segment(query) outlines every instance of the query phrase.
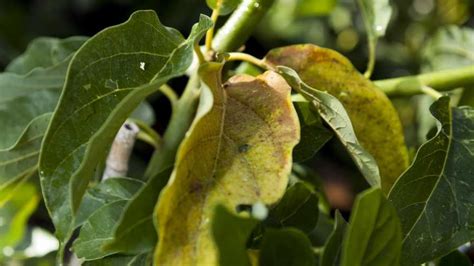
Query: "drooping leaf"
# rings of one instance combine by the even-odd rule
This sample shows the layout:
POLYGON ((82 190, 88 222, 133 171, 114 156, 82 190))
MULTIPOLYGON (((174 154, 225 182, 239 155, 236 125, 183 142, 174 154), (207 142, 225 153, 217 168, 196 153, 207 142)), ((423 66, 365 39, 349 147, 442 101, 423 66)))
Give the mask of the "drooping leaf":
POLYGON ((142 181, 136 179, 121 177, 116 177, 104 180, 95 186, 87 190, 79 208, 75 221, 77 227, 79 226, 89 218, 92 213, 104 205, 119 200, 129 200, 140 190, 143 185, 142 181))
POLYGON ((171 174, 172 168, 170 167, 155 177, 151 178, 129 202, 126 207, 117 224, 114 228, 114 233, 113 237, 104 247, 105 250, 112 251, 118 251, 130 253, 136 253, 152 251, 156 244, 157 238, 157 234, 153 222, 153 211, 161 191, 166 184, 171 174))
POLYGON ((24 53, 12 61, 6 68, 6 72, 12 72, 18 74, 26 74, 36 68, 47 68, 61 63, 67 59, 72 54, 87 40, 87 37, 80 36, 68 37, 70 38, 61 39, 46 37, 42 37, 32 40, 24 53))
POLYGON ((339 211, 336 211, 334 228, 331 234, 326 242, 324 246, 323 252, 320 258, 319 266, 340 266, 340 259, 342 251, 342 245, 344 237, 346 231, 347 223, 342 216, 339 211))
POLYGON ((457 250, 455 250, 447 255, 440 259, 438 266, 472 266, 472 264, 469 257, 465 254, 457 250))
POLYGON ((330 140, 333 135, 330 131, 323 126, 321 119, 317 113, 312 110, 312 104, 307 101, 293 100, 294 105, 298 115, 301 126, 301 140, 295 148, 293 154, 293 160, 296 162, 301 162, 309 159, 313 157, 322 147, 326 143, 330 140))
POLYGON ((311 232, 316 226, 318 219, 319 210, 318 207, 318 198, 315 193, 310 190, 305 184, 298 182, 287 189, 283 197, 274 208, 270 210, 268 217, 265 221, 265 225, 280 227, 294 227, 306 233, 311 232))
POLYGON ((114 255, 106 257, 101 259, 89 261, 85 261, 82 265, 87 266, 146 266, 151 264, 148 262, 150 254, 146 253, 141 254, 128 256, 126 255, 114 255))
POLYGON ((373 157, 368 153, 364 149, 359 142, 352 127, 351 121, 342 104, 332 95, 322 91, 320 91, 309 86, 301 80, 296 72, 288 67, 281 66, 279 68, 280 72, 285 78, 291 86, 312 103, 322 118, 329 126, 342 143, 367 181, 370 185, 380 187, 380 179, 379 170, 373 157))
POLYGON ((258 221, 256 219, 243 217, 234 214, 221 205, 216 205, 212 221, 212 233, 213 239, 218 251, 218 259, 219 265, 239 265, 243 266, 247 265, 251 265, 247 251, 246 244, 252 232, 253 228, 257 225, 258 221))
POLYGON ((400 265, 400 260, 402 233, 399 219, 396 210, 385 197, 380 189, 372 188, 358 195, 354 205, 345 237, 344 237, 341 261, 341 266, 375 266, 384 265, 388 266, 393 265, 397 266, 400 265))
POLYGON ((291 168, 291 151, 298 141, 299 135, 299 124, 290 97, 290 88, 279 75, 271 71, 255 78, 247 75, 234 76, 223 86, 220 81, 222 64, 218 63, 208 63, 200 67, 200 75, 205 85, 201 90, 201 101, 195 120, 179 149, 173 173, 169 183, 161 193, 157 208, 157 222, 159 230, 158 248, 155 255, 155 264, 175 264, 179 265, 216 264, 218 259, 216 247, 212 243, 210 223, 214 206, 219 203, 232 210, 242 204, 251 205, 257 202, 268 204, 274 203, 283 195, 291 168))
POLYGON ((41 143, 44 133, 51 117, 51 113, 47 113, 34 118, 15 144, 11 148, 0 150, 0 190, 6 186, 22 177, 34 171, 37 167, 38 160, 41 143))
POLYGON ((212 23, 209 18, 202 16, 199 23, 192 30, 189 39, 185 40, 177 31, 163 26, 154 11, 137 11, 125 23, 105 29, 90 39, 78 50, 70 64, 64 89, 59 103, 43 142, 40 160, 40 173, 45 202, 53 220, 58 238, 63 242, 70 237, 74 223, 74 214, 78 208, 93 171, 97 163, 105 159, 107 150, 120 126, 144 98, 151 93, 158 90, 161 85, 169 79, 183 74, 192 61, 192 48, 195 41, 199 40, 212 23))
POLYGON ((399 175, 408 167, 408 153, 404 142, 403 129, 397 113, 390 101, 375 85, 360 74, 345 57, 334 51, 312 45, 295 45, 271 50, 266 57, 266 61, 275 65, 283 65, 294 69, 305 83, 319 91, 326 91, 337 98, 341 102, 349 117, 357 137, 362 145, 375 159, 379 167, 382 180, 382 189, 386 194, 399 175))
POLYGON ((233 11, 240 3, 243 0, 206 0, 207 5, 212 9, 219 9, 219 15, 223 15, 221 16, 227 15, 233 11))
POLYGON ((474 176, 474 110, 470 107, 463 107, 455 108, 450 106, 448 97, 442 97, 431 106, 431 112, 441 125, 438 130, 437 135, 421 146, 418 151, 413 163, 399 179, 388 196, 397 210, 401 221, 403 232, 403 242, 402 265, 412 265, 421 263, 444 255, 473 238, 474 217, 469 214, 473 211, 472 204, 474 200, 474 189, 472 185, 474 176))
POLYGON ((292 228, 285 228, 283 229, 269 229, 265 232, 260 249, 259 260, 259 265, 285 266, 289 265, 312 266, 316 264, 316 259, 312 249, 311 243, 304 233, 292 228))
POLYGON ((22 239, 27 226, 27 221, 38 205, 40 198, 35 186, 30 183, 22 182, 19 187, 9 187, 0 192, 0 202, 3 202, 0 206, 0 251, 0 261, 2 261, 5 249, 13 249, 22 239), (7 190, 12 188, 14 193, 10 194, 11 193, 7 190), (5 202, 2 198, 6 197, 8 198, 5 202))
POLYGON ((123 200, 119 200, 104 205, 95 211, 81 227, 80 233, 73 245, 73 250, 78 257, 87 260, 92 260, 99 259, 114 253, 105 251, 101 247, 112 238, 114 225, 118 220, 127 201, 123 200))

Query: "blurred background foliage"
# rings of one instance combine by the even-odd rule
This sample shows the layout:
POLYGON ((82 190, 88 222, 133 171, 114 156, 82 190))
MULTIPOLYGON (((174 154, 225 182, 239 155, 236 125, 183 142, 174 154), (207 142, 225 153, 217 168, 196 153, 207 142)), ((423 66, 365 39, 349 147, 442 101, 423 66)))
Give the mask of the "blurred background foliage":
MULTIPOLYGON (((4 70, 5 66, 24 51, 31 40, 41 36, 49 36, 62 38, 75 35, 90 36, 107 27, 125 21, 133 11, 141 9, 155 9, 164 24, 177 29, 187 36, 193 23, 197 21, 200 13, 211 15, 204 0, 0 0, 0 70, 4 70)), ((474 63, 474 33, 464 34, 457 26, 471 31, 474 26, 474 0, 391 0, 394 10, 385 37, 378 41, 376 66, 372 79, 381 79, 421 73, 474 63), (453 54, 458 53, 458 57, 443 58, 439 52, 446 43, 454 43, 453 54)), ((277 0, 246 45, 245 51, 262 58, 270 48, 297 43, 312 43, 337 50, 349 58, 362 73, 365 69, 368 57, 366 37, 362 18, 355 0, 277 0)), ((304 163, 322 177, 325 191, 331 208, 349 211, 355 194, 367 186, 362 178, 353 178, 359 174, 336 140, 332 140, 316 157, 304 163)), ((399 112, 405 131, 406 142, 413 154, 417 147, 426 140, 426 136, 434 128, 434 120, 427 109, 433 100, 429 97, 421 95, 412 97, 392 99, 399 112)), ((36 213, 29 220, 28 235, 21 245, 26 246, 40 233, 39 227, 54 231, 43 204, 37 198, 39 186, 25 188, 25 192, 10 204, 22 204, 23 208, 5 207, 0 210, 0 235, 12 229, 2 221, 1 215, 16 217, 19 225, 24 224, 31 211, 36 213)), ((152 150, 145 143, 138 142, 131 163, 130 176, 140 178, 152 150)), ((154 127, 158 132, 163 132, 170 115, 170 106, 165 99, 158 97, 148 99, 157 115, 154 127)), ((462 97, 459 89, 453 93, 462 104, 474 104, 474 94, 462 97)), ((171 84, 177 91, 183 90, 185 79, 173 80, 171 84)), ((0 258, 13 250, 0 250, 0 258)), ((0 236, 0 247, 8 245, 5 241, 0 236)), ((17 236, 8 236, 9 241, 16 240, 17 236)), ((217 24, 224 22, 227 17, 221 17, 217 24)), ((6 197, 0 194, 0 201, 6 197)), ((40 261, 31 265, 41 265, 40 261)))

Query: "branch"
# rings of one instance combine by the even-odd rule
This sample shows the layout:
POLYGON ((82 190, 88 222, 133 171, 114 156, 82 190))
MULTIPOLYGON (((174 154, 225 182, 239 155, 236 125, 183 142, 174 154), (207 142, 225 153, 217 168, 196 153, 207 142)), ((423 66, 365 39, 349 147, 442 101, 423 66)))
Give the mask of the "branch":
POLYGON ((243 0, 227 21, 219 30, 214 38, 212 46, 216 52, 228 52, 236 50, 246 42, 260 21, 274 2, 274 0, 243 0))
POLYGON ((384 92, 389 96, 407 96, 424 93, 423 90, 423 86, 427 86, 438 91, 446 91, 461 87, 465 87, 474 86, 474 65, 446 70, 411 76, 375 81, 375 84, 384 92))
POLYGON ((137 135, 139 131, 138 126, 133 122, 127 120, 122 126, 116 136, 113 143, 106 162, 106 167, 104 171, 102 179, 104 180, 113 177, 122 177, 126 176, 128 169, 128 164, 129 160, 135 141, 137 135))

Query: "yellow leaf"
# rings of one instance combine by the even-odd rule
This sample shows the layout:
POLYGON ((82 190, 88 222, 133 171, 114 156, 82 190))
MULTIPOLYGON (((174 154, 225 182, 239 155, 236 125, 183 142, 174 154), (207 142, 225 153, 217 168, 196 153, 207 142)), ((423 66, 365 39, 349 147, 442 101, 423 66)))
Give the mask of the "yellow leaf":
POLYGON ((203 83, 200 104, 195 120, 179 149, 173 174, 166 188, 162 191, 156 211, 156 215, 159 232, 159 242, 155 255, 155 265, 216 265, 218 256, 210 230, 210 221, 215 205, 219 203, 232 210, 241 204, 253 204, 257 202, 272 204, 281 199, 287 185, 292 163, 292 150, 299 140, 300 130, 298 119, 290 98, 290 88, 283 78, 274 72, 269 71, 255 78, 247 75, 234 76, 225 84, 220 83, 222 64, 216 63, 207 63, 200 67, 200 73, 203 83))
POLYGON ((345 108, 350 118, 357 136, 362 145, 376 160, 380 170, 383 191, 387 194, 395 181, 408 166, 408 153, 405 145, 402 125, 395 109, 386 95, 382 92, 369 80, 359 73, 345 57, 335 51, 308 44, 306 45, 296 45, 279 48, 270 51, 265 59, 269 63, 275 65, 283 65, 294 69, 305 83, 318 90, 326 91, 339 99, 345 108))

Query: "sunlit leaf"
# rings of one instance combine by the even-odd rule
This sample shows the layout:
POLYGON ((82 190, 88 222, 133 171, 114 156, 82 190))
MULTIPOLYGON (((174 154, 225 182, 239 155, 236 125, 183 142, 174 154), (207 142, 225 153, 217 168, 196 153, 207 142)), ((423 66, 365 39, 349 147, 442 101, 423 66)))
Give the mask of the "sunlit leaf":
POLYGON ((448 97, 442 97, 431 106, 431 112, 440 124, 437 135, 421 146, 411 166, 400 178, 394 186, 389 195, 400 216, 403 232, 403 242, 402 265, 418 264, 447 254, 454 249, 472 239, 473 235, 474 217, 469 214, 473 211, 474 193, 473 181, 474 175, 474 110, 470 107, 462 107, 456 108, 450 106, 448 97))
POLYGON ((186 41, 177 31, 163 26, 154 11, 137 11, 125 23, 105 29, 87 41, 76 53, 68 68, 67 78, 62 95, 43 142, 40 160, 40 174, 45 202, 55 226, 56 234, 62 243, 70 237, 74 223, 74 214, 78 208, 89 181, 97 164, 105 159, 108 148, 118 130, 125 120, 146 96, 158 90, 161 85, 171 78, 183 74, 192 61, 193 45, 212 24, 209 18, 202 16, 198 25, 194 29, 186 41))
POLYGON ((247 75, 233 76, 225 85, 221 84, 221 63, 208 63, 200 67, 200 75, 205 85, 201 90, 201 101, 195 120, 179 149, 173 173, 169 183, 161 193, 157 209, 157 222, 159 230, 158 248, 155 257, 155 264, 184 265, 205 264, 212 265, 218 262, 216 246, 212 243, 210 228, 214 206, 219 203, 231 210, 242 204, 251 205, 257 202, 268 204, 275 203, 284 193, 291 168, 291 153, 299 138, 299 123, 290 98, 290 86, 275 72, 267 72, 255 78, 247 75))
POLYGON ((288 47, 278 48, 270 51, 266 58, 267 62, 277 65, 287 66, 295 70, 306 84, 319 91, 324 91, 336 97, 342 104, 347 113, 354 128, 355 133, 363 148, 369 152, 375 159, 380 170, 383 191, 387 193, 392 185, 399 176, 408 166, 408 153, 404 142, 403 129, 398 114, 388 98, 371 82, 362 76, 345 57, 334 51, 313 45, 294 45, 288 47))

